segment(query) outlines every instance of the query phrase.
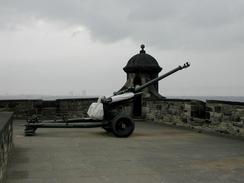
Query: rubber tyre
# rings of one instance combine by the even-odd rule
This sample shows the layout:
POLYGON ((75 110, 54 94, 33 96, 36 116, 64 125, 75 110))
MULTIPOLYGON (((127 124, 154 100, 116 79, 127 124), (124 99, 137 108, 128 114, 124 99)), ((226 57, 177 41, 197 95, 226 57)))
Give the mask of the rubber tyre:
POLYGON ((112 121, 112 130, 113 134, 117 137, 128 137, 133 133, 135 126, 134 122, 129 116, 121 114, 117 115, 112 121))

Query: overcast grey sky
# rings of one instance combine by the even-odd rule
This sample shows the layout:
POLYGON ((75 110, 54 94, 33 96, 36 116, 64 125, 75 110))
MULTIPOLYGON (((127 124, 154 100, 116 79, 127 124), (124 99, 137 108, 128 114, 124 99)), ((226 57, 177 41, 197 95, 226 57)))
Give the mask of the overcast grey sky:
POLYGON ((7 93, 11 95, 20 94, 66 95, 71 93, 78 94, 97 95, 108 95, 122 87, 126 79, 126 75, 122 69, 126 64, 130 57, 139 52, 139 47, 142 42, 146 45, 146 51, 157 59, 163 70, 161 74, 187 61, 191 62, 192 66, 188 69, 180 72, 160 82, 160 92, 164 95, 226 95, 231 96, 244 95, 244 4, 244 0, 142 0, 138 1, 128 0, 105 0, 101 1, 87 0, 0 0, 0 85, 0 95, 7 93))

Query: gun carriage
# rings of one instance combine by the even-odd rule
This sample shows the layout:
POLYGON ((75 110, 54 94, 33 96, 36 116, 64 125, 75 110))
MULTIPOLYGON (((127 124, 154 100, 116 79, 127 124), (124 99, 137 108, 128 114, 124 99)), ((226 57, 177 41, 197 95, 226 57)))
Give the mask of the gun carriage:
POLYGON ((88 128, 101 127, 108 132, 112 132, 116 137, 126 137, 130 136, 133 132, 135 128, 135 124, 132 118, 128 114, 114 112, 114 108, 124 102, 132 101, 136 95, 140 95, 143 91, 143 90, 156 82, 165 78, 173 74, 178 71, 191 66, 187 61, 183 66, 179 66, 172 70, 156 78, 151 80, 140 86, 134 88, 134 87, 130 88, 114 93, 113 96, 107 98, 103 97, 99 98, 97 103, 93 103, 90 107, 88 111, 89 118, 71 118, 69 119, 63 118, 52 120, 40 120, 35 116, 27 120, 27 122, 25 125, 25 136, 33 136, 38 128, 88 128))

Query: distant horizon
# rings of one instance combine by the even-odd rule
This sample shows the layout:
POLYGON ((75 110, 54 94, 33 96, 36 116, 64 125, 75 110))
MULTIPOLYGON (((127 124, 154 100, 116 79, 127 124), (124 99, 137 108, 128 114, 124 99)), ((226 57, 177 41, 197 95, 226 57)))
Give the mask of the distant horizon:
MULTIPOLYGON (((0 96, 61 96, 78 97, 85 97, 98 96, 102 96, 100 95, 78 95, 80 94, 76 95, 72 95, 66 94, 68 95, 62 94, 64 95, 60 94, 56 94, 58 95, 52 94, 0 94, 0 96)), ((202 96, 209 97, 244 97, 244 95, 163 95, 161 96, 176 97, 189 97, 187 96, 194 97, 204 97, 202 96)), ((112 93, 111 94, 112 96, 112 93)))
MULTIPOLYGON (((38 99, 45 100, 50 100, 63 99, 82 98, 96 98, 100 96, 100 95, 58 95, 39 95, 31 94, 25 95, 27 94, 13 95, 4 95, 0 94, 0 100, 25 100, 23 99, 32 100, 38 99)), ((193 99, 205 101, 208 100, 216 100, 229 101, 240 102, 244 102, 244 95, 240 96, 221 96, 207 95, 203 96, 199 95, 200 96, 194 95, 196 96, 190 95, 163 95, 167 98, 178 99, 193 99)))

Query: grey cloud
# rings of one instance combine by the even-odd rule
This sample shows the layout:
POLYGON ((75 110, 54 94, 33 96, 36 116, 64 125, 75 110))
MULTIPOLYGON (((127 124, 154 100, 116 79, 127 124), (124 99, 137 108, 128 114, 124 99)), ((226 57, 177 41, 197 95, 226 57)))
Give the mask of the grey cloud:
POLYGON ((7 1, 0 1, 0 21, 1 27, 14 27, 15 25, 28 24, 38 19, 42 19, 59 23, 63 23, 69 26, 77 26, 81 25, 88 28, 93 38, 105 42, 115 42, 124 39, 129 38, 137 42, 145 42, 166 49, 175 49, 179 48, 190 49, 202 49, 206 50, 215 49, 223 49, 243 46, 244 40, 243 32, 244 30, 244 0, 207 0, 203 1, 189 0, 143 0, 139 1, 119 0, 106 0, 102 1, 88 0, 54 0, 50 1, 46 0, 9 0, 7 1))

